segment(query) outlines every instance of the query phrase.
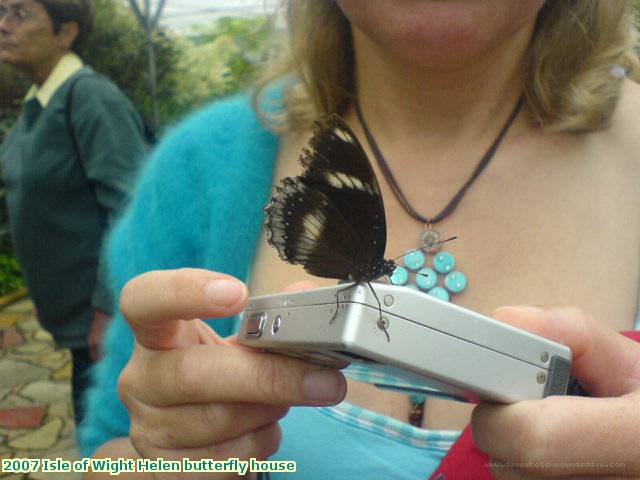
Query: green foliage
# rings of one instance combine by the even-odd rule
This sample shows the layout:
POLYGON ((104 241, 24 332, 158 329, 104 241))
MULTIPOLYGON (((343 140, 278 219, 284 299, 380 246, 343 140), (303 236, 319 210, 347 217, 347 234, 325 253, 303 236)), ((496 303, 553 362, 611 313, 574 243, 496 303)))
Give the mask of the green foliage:
MULTIPOLYGON (((140 25, 131 9, 125 3, 112 0, 94 0, 96 14, 94 31, 90 37, 83 59, 97 71, 102 73, 114 81, 133 102, 147 120, 151 119, 152 103, 149 84, 148 55, 146 33, 140 25)), ((156 57, 159 109, 160 125, 174 119, 176 113, 176 107, 174 99, 178 80, 176 74, 181 53, 173 39, 161 31, 155 35, 154 40, 156 57)))
POLYGON ((196 45, 211 43, 221 37, 227 36, 233 38, 240 51, 246 54, 263 50, 271 31, 271 24, 266 17, 221 17, 211 24, 205 25, 198 25, 194 27, 192 32, 189 36, 190 40, 196 45))
POLYGON ((15 120, 19 110, 19 99, 25 95, 28 87, 28 83, 25 77, 7 65, 0 63, 0 92, 2 92, 0 96, 0 143, 1 143, 15 120))
POLYGON ((179 87, 176 93, 179 107, 182 111, 186 112, 212 99, 222 97, 246 88, 254 81, 258 67, 263 61, 267 54, 268 37, 271 31, 271 23, 264 17, 255 17, 251 18, 221 18, 211 24, 194 28, 194 34, 181 40, 183 54, 179 63, 180 76, 179 87))
POLYGON ((19 265, 11 248, 8 244, 4 244, 0 250, 0 296, 14 291, 24 286, 24 282, 21 276, 19 265))
MULTIPOLYGON (((177 121, 190 111, 213 99, 228 95, 247 87, 255 79, 256 66, 265 58, 271 24, 263 17, 247 18, 222 18, 208 25, 195 27, 186 37, 162 31, 154 36, 158 90, 157 94, 160 130, 177 121)), ((96 0, 96 27, 87 46, 85 60, 97 70, 112 79, 132 100, 148 121, 151 117, 152 105, 148 73, 148 54, 146 33, 127 4, 110 0, 96 0)))

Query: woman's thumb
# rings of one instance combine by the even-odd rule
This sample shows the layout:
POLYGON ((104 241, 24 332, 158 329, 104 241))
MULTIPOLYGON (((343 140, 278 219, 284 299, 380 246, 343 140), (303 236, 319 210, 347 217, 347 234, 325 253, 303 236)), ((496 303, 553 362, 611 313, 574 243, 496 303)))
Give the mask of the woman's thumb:
POLYGON ((556 307, 544 310, 536 307, 522 306, 511 306, 498 308, 493 314, 496 319, 565 345, 571 349, 573 356, 573 364, 572 373, 593 396, 619 396, 636 389, 640 386, 640 345, 609 328, 596 322, 590 315, 577 307, 556 307))

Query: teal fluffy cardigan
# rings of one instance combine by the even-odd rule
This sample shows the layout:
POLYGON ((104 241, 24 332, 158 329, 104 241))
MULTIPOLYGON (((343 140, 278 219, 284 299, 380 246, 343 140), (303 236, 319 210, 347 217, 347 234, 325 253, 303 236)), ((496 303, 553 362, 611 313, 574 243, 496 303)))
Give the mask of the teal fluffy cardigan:
MULTIPOLYGON (((115 292, 119 292, 128 280, 148 270, 188 267, 205 268, 226 273, 247 281, 262 226, 263 214, 262 208, 270 194, 274 165, 279 143, 276 136, 262 128, 248 101, 242 98, 235 98, 215 105, 192 116, 162 142, 142 173, 134 198, 126 213, 109 236, 107 253, 115 292)), ((86 398, 87 415, 79 431, 80 445, 83 455, 88 455, 112 436, 127 435, 129 423, 128 415, 116 392, 117 377, 127 362, 133 347, 132 333, 118 309, 106 334, 104 358, 92 372, 92 386, 86 398)), ((234 331, 234 319, 216 319, 211 325, 224 337, 234 331)))

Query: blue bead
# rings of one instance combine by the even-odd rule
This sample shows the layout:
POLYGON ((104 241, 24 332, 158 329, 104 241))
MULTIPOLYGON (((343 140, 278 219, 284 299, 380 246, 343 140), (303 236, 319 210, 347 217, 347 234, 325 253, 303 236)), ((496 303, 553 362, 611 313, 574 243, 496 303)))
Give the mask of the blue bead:
POLYGON ((407 269, 401 266, 396 266, 396 267, 393 273, 390 277, 391 283, 395 285, 403 285, 407 282, 408 278, 408 273, 407 269))
POLYGON ((427 292, 430 295, 437 298, 445 301, 449 301, 450 300, 450 296, 446 289, 438 286, 433 288, 427 292))
POLYGON ((451 253, 443 251, 436 254, 433 260, 433 264, 436 271, 439 273, 445 274, 451 272, 455 266, 455 259, 451 253))
POLYGON ((409 285, 404 285, 408 288, 409 288, 413 290, 420 291, 420 290, 416 285, 412 284, 407 284, 409 285))
POLYGON ((416 250, 411 252, 404 255, 403 260, 404 265, 409 269, 413 270, 417 270, 422 267, 425 263, 425 256, 423 252, 419 250, 416 250))
POLYGON ((434 269, 428 268, 421 268, 416 274, 416 283, 420 289, 427 291, 436 286, 438 280, 438 276, 434 269))
POLYGON ((444 282, 445 287, 452 293, 459 293, 463 291, 467 284, 467 279, 465 275, 461 272, 456 270, 451 272, 445 277, 444 282))

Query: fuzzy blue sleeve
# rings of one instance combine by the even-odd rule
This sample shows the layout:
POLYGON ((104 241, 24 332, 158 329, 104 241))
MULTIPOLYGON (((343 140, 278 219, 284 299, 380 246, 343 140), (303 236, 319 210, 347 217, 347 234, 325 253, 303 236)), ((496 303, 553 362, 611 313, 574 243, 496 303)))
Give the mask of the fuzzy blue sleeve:
MULTIPOLYGON (((164 140, 145 167, 128 210, 112 231, 107 244, 107 259, 116 298, 126 281, 148 270, 188 267, 206 268, 227 273, 246 281, 262 226, 262 207, 269 195, 278 143, 276 137, 262 129, 246 98, 239 97, 219 103, 200 112, 184 122, 164 140)), ((133 335, 117 308, 104 342, 104 358, 91 370, 92 385, 85 398, 85 416, 78 433, 80 451, 83 456, 90 456, 100 445, 115 437, 129 436, 129 416, 117 394, 117 381, 133 350, 133 335)), ((214 320, 211 324, 222 336, 231 334, 234 327, 234 318, 214 320)))

